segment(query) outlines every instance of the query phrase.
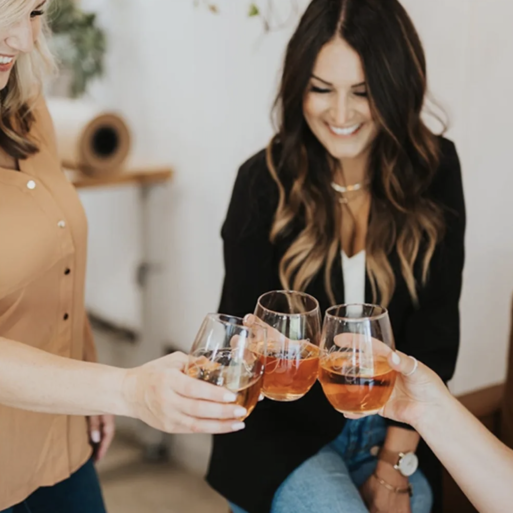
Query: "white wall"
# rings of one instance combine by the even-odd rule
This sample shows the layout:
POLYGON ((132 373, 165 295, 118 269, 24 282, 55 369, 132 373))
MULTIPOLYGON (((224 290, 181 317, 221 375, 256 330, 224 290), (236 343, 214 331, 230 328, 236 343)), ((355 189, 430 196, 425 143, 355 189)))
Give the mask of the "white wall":
MULTIPOLYGON (((219 0, 222 12, 219 16, 192 7, 192 0, 84 0, 83 4, 97 8, 110 35, 109 74, 92 92, 103 103, 120 109, 132 124, 136 140, 135 154, 140 159, 171 164, 177 172, 168 194, 167 217, 154 228, 169 247, 165 276, 167 313, 162 328, 169 341, 184 349, 188 347, 205 312, 216 309, 222 277, 220 231, 238 164, 266 143, 272 133, 268 114, 284 49, 294 25, 263 37, 258 19, 247 19, 245 1, 219 0)), ((509 200, 513 184, 511 157, 513 102, 511 97, 513 40, 508 21, 513 17, 513 4, 507 0, 407 0, 403 2, 416 22, 427 50, 432 91, 450 113, 452 124, 450 136, 456 141, 463 164, 468 214, 467 259, 462 307, 463 336, 461 354, 453 389, 458 393, 501 381, 504 374, 511 294, 513 290, 513 203, 509 200)), ((82 195, 91 221, 88 304, 119 322, 136 328, 139 324, 137 290, 133 282, 133 269, 139 257, 137 226, 137 193, 125 189, 109 193, 90 192, 82 195)), ((287 8, 288 2, 280 0, 280 7, 287 8)))

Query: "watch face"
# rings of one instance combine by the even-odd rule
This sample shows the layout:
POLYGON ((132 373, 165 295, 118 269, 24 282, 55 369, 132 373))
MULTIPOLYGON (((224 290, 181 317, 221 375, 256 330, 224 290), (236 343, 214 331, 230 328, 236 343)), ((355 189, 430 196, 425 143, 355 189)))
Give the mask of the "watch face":
POLYGON ((398 464, 399 470, 403 476, 409 477, 414 474, 418 467, 418 460, 417 456, 413 453, 405 453, 401 458, 398 464))

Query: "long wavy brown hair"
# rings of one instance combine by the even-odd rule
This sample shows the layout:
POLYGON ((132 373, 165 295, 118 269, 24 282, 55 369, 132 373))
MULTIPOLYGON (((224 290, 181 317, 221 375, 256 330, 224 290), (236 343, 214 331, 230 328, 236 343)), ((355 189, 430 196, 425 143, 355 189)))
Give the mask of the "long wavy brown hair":
POLYGON ((417 303, 419 286, 426 282, 430 263, 436 246, 444 234, 445 225, 442 210, 426 196, 439 162, 439 146, 437 138, 420 119, 426 93, 426 64, 422 44, 409 16, 397 0, 313 0, 309 5, 287 47, 281 84, 275 105, 278 119, 278 130, 267 150, 267 165, 279 189, 279 202, 270 236, 273 242, 290 233, 299 219, 303 223, 301 230, 280 261, 280 277, 283 287, 304 290, 315 276, 324 268, 325 286, 331 301, 335 302, 331 281, 332 267, 340 251, 341 206, 331 186, 334 164, 333 159, 313 134, 304 119, 302 107, 316 59, 322 47, 334 38, 341 37, 359 54, 363 64, 372 114, 379 129, 371 150, 368 169, 372 201, 366 242, 367 268, 375 301, 387 306, 397 285, 389 258, 395 250, 400 262, 402 274, 413 301, 417 303), (417 283, 415 268, 419 266, 421 284, 417 283), (280 152, 273 151, 279 145, 280 152))

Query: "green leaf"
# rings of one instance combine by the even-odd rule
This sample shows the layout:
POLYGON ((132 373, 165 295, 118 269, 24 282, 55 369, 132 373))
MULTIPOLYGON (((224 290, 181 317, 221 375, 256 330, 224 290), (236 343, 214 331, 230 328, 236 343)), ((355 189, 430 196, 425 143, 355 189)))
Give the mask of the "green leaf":
POLYGON ((95 13, 85 13, 77 7, 74 0, 59 0, 52 3, 48 17, 51 30, 61 39, 61 44, 56 46, 57 57, 63 67, 72 72, 71 96, 79 96, 85 92, 90 81, 102 75, 104 70, 104 58, 107 44, 105 35, 97 23, 97 19, 95 13))
POLYGON ((251 3, 249 7, 249 9, 248 16, 251 17, 259 16, 260 15, 260 11, 258 7, 255 3, 251 3))

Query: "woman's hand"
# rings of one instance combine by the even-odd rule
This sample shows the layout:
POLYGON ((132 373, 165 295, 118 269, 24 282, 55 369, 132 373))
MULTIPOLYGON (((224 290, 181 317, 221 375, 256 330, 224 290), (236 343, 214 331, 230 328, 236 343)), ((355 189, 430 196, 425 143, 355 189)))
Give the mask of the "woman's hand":
POLYGON ((172 433, 224 433, 236 431, 244 428, 244 424, 238 420, 246 415, 246 410, 235 404, 226 404, 235 402, 236 396, 227 390, 209 383, 192 378, 183 373, 188 358, 185 354, 177 352, 128 371, 123 386, 123 394, 128 406, 129 414, 160 430, 172 433))
MULTIPOLYGON (((407 493, 400 493, 392 491, 379 482, 375 475, 371 475, 369 479, 364 483, 360 489, 360 493, 370 513, 411 513, 410 495, 407 493)), ((408 489, 408 478, 402 476, 391 466, 384 462, 378 461, 378 466, 375 473, 381 479, 395 488, 404 489, 408 489)))
POLYGON ((388 361, 391 367, 397 371, 396 383, 391 397, 379 413, 383 416, 396 421, 407 423, 415 427, 426 414, 438 406, 445 397, 451 394, 436 373, 420 362, 399 352, 389 354, 388 361))
POLYGON ((101 460, 106 454, 113 440, 115 433, 115 416, 106 414, 104 415, 100 415, 88 417, 88 422, 90 441, 95 445, 94 460, 97 462, 101 460))

